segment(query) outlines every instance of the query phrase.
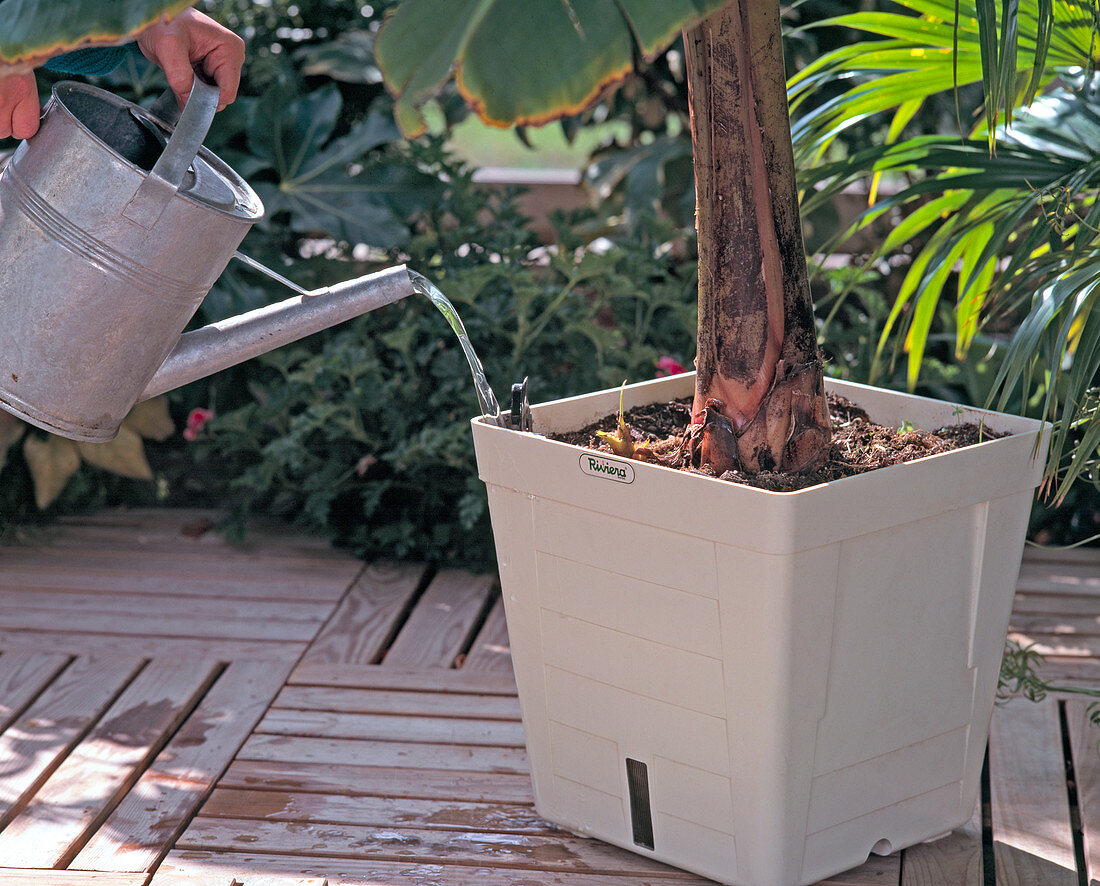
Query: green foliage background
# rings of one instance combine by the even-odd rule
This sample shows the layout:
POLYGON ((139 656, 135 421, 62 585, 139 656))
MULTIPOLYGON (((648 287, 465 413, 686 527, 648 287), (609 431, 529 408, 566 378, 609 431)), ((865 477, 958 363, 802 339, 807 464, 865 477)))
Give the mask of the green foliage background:
MULTIPOLYGON (((392 103, 371 63, 371 42, 388 4, 365 6, 350 20, 346 2, 275 2, 268 8, 245 2, 211 4, 209 9, 250 43, 240 100, 216 119, 206 144, 247 178, 263 198, 268 214, 246 239, 241 249, 310 289, 403 261, 435 282, 457 306, 499 398, 526 375, 535 401, 653 376, 662 355, 690 365, 696 328, 693 246, 682 230, 651 215, 633 220, 627 235, 588 246, 610 227, 593 211, 557 219, 557 243, 541 245, 517 207, 515 193, 484 188, 445 150, 443 134, 406 142, 393 124, 392 103)), ((417 558, 490 569, 494 561, 484 491, 476 473, 468 421, 479 412, 468 368, 451 329, 427 299, 409 299, 170 394, 178 423, 198 406, 217 413, 195 443, 148 444, 158 484, 133 484, 84 468, 46 515, 34 513, 25 468, 16 450, 0 478, 4 517, 22 523, 60 511, 119 502, 228 506, 230 528, 241 530, 250 513, 278 514, 336 540, 366 558, 417 558)), ((209 322, 286 297, 287 293, 246 267, 233 264, 211 291, 194 322, 209 322)), ((158 72, 135 58, 101 84, 140 103, 151 103, 164 85, 158 72)), ((461 105, 442 97, 443 120, 462 118, 461 105)))
MULTIPOLYGON (((682 54, 675 44, 594 107, 559 124, 568 138, 592 122, 618 121, 626 135, 598 150, 585 176, 598 208, 555 220, 554 243, 539 243, 512 193, 483 187, 444 147, 447 128, 467 114, 457 95, 444 90, 433 109, 436 134, 407 143, 393 123, 393 106, 373 61, 374 35, 394 0, 350 6, 342 0, 231 0, 198 4, 247 39, 248 57, 239 101, 219 115, 206 143, 256 187, 269 211, 241 249, 310 289, 401 261, 430 278, 456 303, 499 399, 528 375, 533 402, 652 377, 662 355, 690 367, 695 347, 695 279, 691 173, 682 54)), ((46 514, 36 512, 25 464, 14 447, 0 474, 0 531, 60 512, 115 503, 166 503, 227 508, 238 532, 250 513, 280 514, 369 558, 415 558, 491 569, 493 554, 483 487, 477 478, 468 425, 478 406, 460 348, 440 315, 424 299, 410 299, 171 394, 177 424, 198 406, 217 413, 195 444, 176 438, 146 446, 158 480, 139 484, 84 466, 46 514)), ((854 261, 814 263, 814 286, 829 369, 833 375, 904 388, 910 367, 881 346, 888 324, 907 329, 909 314, 891 318, 919 242, 890 256, 878 253, 874 235, 854 261)), ((991 393, 1011 319, 972 331, 967 351, 957 351, 958 316, 945 299, 928 318, 917 391, 981 405, 991 393)), ((889 0, 806 0, 786 8, 789 74, 852 44, 858 32, 844 26, 801 28, 832 16, 897 10, 889 0)), ((837 163, 887 139, 952 131, 957 115, 954 95, 929 94, 894 133, 888 116, 851 114, 835 131, 825 159, 837 163)), ((194 322, 208 322, 287 297, 287 293, 249 269, 233 264, 211 292, 194 322)), ((1093 486, 1079 484, 1056 513, 1037 513, 1047 541, 1061 542, 1083 537, 1097 508, 1093 486)), ((147 105, 165 86, 158 71, 135 57, 100 85, 147 105)), ((808 244, 816 250, 839 224, 835 202, 819 200, 808 217, 808 244)), ((842 97, 851 80, 821 81, 799 112, 811 115, 842 97)), ((962 116, 978 107, 975 86, 960 92, 962 116)), ((1011 408, 1036 408, 1020 399, 1011 408)))
MULTIPOLYGON (((200 450, 209 461, 232 475, 226 494, 239 504, 238 518, 252 511, 284 514, 349 546, 365 558, 413 557, 489 569, 493 561, 484 489, 476 475, 468 423, 478 410, 468 366, 441 314, 426 299, 410 299, 273 354, 248 371, 249 402, 214 421, 200 450)), ((420 216, 417 230, 398 255, 434 281, 453 300, 482 359, 490 384, 503 400, 511 384, 530 374, 531 397, 538 400, 619 384, 623 379, 653 376, 657 359, 667 353, 682 361, 694 346, 695 314, 692 265, 654 254, 670 232, 662 227, 638 228, 631 243, 602 254, 585 250, 564 225, 557 255, 547 250, 532 262, 533 239, 508 196, 492 197, 470 181, 470 170, 447 161, 435 143, 412 152, 448 178, 440 202, 420 216)))

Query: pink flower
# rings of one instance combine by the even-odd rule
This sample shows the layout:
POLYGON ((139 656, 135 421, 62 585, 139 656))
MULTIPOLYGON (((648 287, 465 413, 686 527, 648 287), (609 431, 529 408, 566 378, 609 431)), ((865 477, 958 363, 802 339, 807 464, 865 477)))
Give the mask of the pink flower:
POLYGON ((194 441, 204 426, 208 422, 215 416, 212 410, 200 407, 192 410, 186 420, 186 425, 182 433, 183 437, 189 441, 194 441))
POLYGON ((657 378, 685 373, 685 368, 671 357, 666 355, 656 361, 657 370, 655 374, 657 378))

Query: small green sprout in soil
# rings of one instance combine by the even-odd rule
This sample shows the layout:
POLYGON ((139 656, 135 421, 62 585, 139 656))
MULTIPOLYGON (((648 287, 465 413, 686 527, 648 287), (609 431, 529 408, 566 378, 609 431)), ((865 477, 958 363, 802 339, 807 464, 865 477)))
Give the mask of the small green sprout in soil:
MULTIPOLYGON (((828 458, 819 469, 804 475, 795 475, 765 472, 753 475, 737 471, 726 471, 719 479, 774 491, 793 491, 960 448, 1005 435, 976 423, 958 423, 931 432, 914 429, 908 421, 899 429, 873 423, 864 410, 846 398, 829 394, 829 405, 833 426, 833 437, 828 458)), ((691 467, 685 443, 686 430, 690 422, 691 398, 666 403, 650 404, 610 415, 575 432, 551 435, 552 439, 619 456, 629 448, 635 459, 715 477, 707 465, 700 468, 691 467), (623 437, 630 435, 630 445, 623 437)))

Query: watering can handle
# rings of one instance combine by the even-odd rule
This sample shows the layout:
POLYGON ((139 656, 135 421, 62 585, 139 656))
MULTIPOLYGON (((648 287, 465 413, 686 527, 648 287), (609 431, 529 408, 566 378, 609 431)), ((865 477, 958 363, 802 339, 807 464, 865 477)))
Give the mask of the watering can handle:
POLYGON ((220 87, 208 83, 196 72, 188 100, 162 153, 123 211, 124 216, 144 228, 151 229, 181 185, 188 169, 198 152, 213 120, 220 98, 220 87))
POLYGON ((207 82, 196 72, 187 102, 163 151, 149 175, 160 178, 178 190, 186 172, 201 146, 212 123, 220 98, 220 88, 207 82))

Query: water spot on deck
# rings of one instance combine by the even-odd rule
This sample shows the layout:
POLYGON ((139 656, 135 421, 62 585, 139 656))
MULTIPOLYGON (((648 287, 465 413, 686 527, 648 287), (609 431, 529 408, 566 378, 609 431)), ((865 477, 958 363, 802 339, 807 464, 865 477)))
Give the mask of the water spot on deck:
POLYGON ((129 709, 110 720, 103 723, 100 730, 104 738, 118 745, 129 747, 140 747, 150 744, 160 736, 166 723, 177 708, 170 699, 163 699, 157 702, 144 702, 129 709))

